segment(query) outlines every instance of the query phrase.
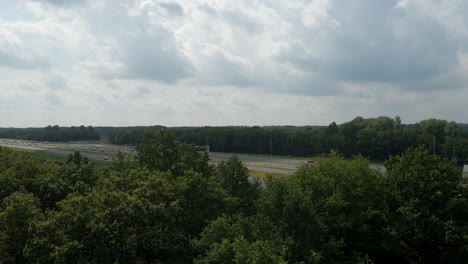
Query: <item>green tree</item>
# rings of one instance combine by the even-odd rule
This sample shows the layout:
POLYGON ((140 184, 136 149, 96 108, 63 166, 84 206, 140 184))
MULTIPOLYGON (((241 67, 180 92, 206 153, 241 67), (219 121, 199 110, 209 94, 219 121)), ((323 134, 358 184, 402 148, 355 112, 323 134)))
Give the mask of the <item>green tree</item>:
POLYGON ((138 198, 140 204, 142 209, 137 222, 136 228, 138 236, 138 258, 145 260, 149 263, 153 263, 157 261, 165 263, 180 263, 185 261, 190 253, 189 239, 184 227, 179 219, 181 215, 186 213, 179 203, 177 194, 176 185, 173 179, 168 175, 152 174, 145 180, 138 181, 138 187, 133 191, 133 195, 138 198))
POLYGON ((249 173, 248 169, 244 166, 237 156, 233 156, 226 161, 222 161, 217 165, 216 175, 222 186, 230 195, 238 199, 239 203, 239 206, 236 211, 239 212, 243 212, 247 214, 253 214, 255 210, 255 206, 254 202, 257 200, 259 193, 259 185, 256 181, 255 183, 250 183, 248 177, 249 177, 249 173))
POLYGON ((157 131, 147 131, 141 144, 136 147, 138 152, 136 159, 140 164, 149 168, 149 169, 156 170, 163 172, 170 171, 174 176, 183 175, 184 172, 190 169, 208 176, 211 172, 211 169, 208 163, 209 158, 206 152, 198 152, 194 146, 177 141, 174 133, 170 131, 161 130, 157 131))
POLYGON ((21 192, 15 192, 4 199, 1 204, 0 213, 0 263, 27 263, 23 253, 23 249, 31 238, 36 221, 41 220, 42 216, 39 199, 34 196, 33 194, 21 192))
POLYGON ((361 157, 356 157, 352 160, 346 160, 339 156, 317 158, 315 164, 306 164, 300 167, 298 171, 287 179, 274 180, 270 179, 267 189, 263 193, 259 203, 259 212, 270 219, 277 226, 282 227, 285 235, 293 240, 289 248, 291 252, 289 262, 305 261, 309 263, 315 263, 319 259, 324 263, 353 263, 364 261, 367 257, 376 258, 386 254, 382 245, 386 241, 384 211, 378 172, 369 167, 369 162, 361 157))
POLYGON ((391 216, 391 229, 396 238, 400 240, 406 255, 415 263, 463 263, 468 257, 467 251, 468 239, 467 235, 468 227, 466 221, 468 217, 466 196, 468 191, 466 183, 462 178, 461 169, 452 165, 450 161, 429 153, 425 148, 409 148, 402 156, 391 157, 385 164, 387 169, 386 184, 387 202, 391 216))
POLYGON ((239 216, 226 216, 220 217, 210 223, 204 230, 199 238, 192 240, 192 244, 196 250, 200 253, 194 263, 286 263, 284 259, 287 253, 287 249, 288 241, 283 240, 277 227, 270 222, 264 217, 258 215, 247 217, 239 216))
POLYGON ((198 235, 208 223, 229 210, 234 206, 235 202, 221 186, 217 180, 212 176, 207 177, 192 171, 187 171, 183 176, 177 177, 175 183, 178 202, 183 211, 183 212, 180 216, 181 223, 189 237, 192 238, 198 235))
POLYGON ((106 263, 135 262, 138 241, 135 225, 139 220, 140 214, 137 200, 125 193, 101 190, 93 192, 86 196, 70 196, 66 199, 58 203, 58 210, 49 212, 46 220, 38 224, 34 237, 28 245, 25 252, 29 260, 38 263, 106 263))
MULTIPOLYGON (((91 191, 97 180, 97 175, 94 169, 94 164, 86 157, 81 156, 79 152, 75 152, 74 155, 70 154, 66 163, 60 166, 48 166, 49 170, 47 173, 41 174, 35 177, 36 190, 33 192, 39 197, 44 208, 54 208, 56 203, 66 198, 68 194, 76 192, 76 193, 85 194, 91 191)), ((47 163, 39 165, 41 167, 47 166, 47 163)))
POLYGON ((222 240, 221 243, 215 243, 210 251, 208 251, 207 255, 196 260, 195 263, 199 264, 210 263, 243 264, 285 264, 287 263, 283 257, 277 253, 271 243, 264 241, 260 241, 250 242, 240 236, 232 241, 226 240, 222 240))

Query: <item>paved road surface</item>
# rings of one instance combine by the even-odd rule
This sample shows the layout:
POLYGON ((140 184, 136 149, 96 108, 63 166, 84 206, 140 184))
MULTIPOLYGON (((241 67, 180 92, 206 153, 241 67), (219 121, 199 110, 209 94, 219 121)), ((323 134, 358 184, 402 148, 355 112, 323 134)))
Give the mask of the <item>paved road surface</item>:
POLYGON ((117 151, 111 151, 106 148, 99 149, 99 144, 97 149, 96 145, 90 144, 86 145, 80 144, 52 143, 40 142, 34 141, 18 140, 14 140, 0 139, 0 145, 7 147, 19 148, 31 150, 37 150, 50 152, 64 155, 73 154, 75 150, 80 152, 80 154, 89 158, 98 160, 111 161, 113 157, 108 154, 113 154, 117 151), (83 152, 84 149, 91 151, 102 152, 102 154, 89 153, 83 152), (91 146, 95 147, 92 149, 89 147, 91 146), (65 148, 67 149, 60 149, 65 148))
MULTIPOLYGON (((0 139, 0 145, 8 147, 20 148, 32 150, 41 150, 64 155, 73 154, 74 151, 79 151, 82 155, 92 159, 107 161, 112 161, 112 155, 120 151, 121 151, 129 155, 135 155, 136 153, 132 147, 113 145, 103 144, 95 144, 84 142, 67 143, 61 142, 47 142, 23 140, 5 139, 0 139)), ((248 169, 269 172, 287 174, 292 174, 300 164, 306 162, 306 160, 294 159, 289 159, 265 156, 238 154, 239 159, 246 164, 248 169)), ((229 159, 234 153, 224 153, 210 152, 210 164, 216 164, 220 161, 229 159)))
MULTIPOLYGON (((272 167, 268 168, 270 167, 256 166, 246 165, 246 167, 250 170, 254 170, 261 171, 269 173, 278 173, 285 174, 289 175, 296 171, 294 170, 280 169, 272 167)), ((218 164, 218 162, 213 161, 209 161, 209 164, 213 164, 214 165, 218 164)))
MULTIPOLYGON (((46 142, 10 139, 0 139, 0 145, 8 147, 21 148, 33 150, 42 150, 65 155, 71 154, 75 151, 80 151, 81 154, 89 158, 98 160, 111 161, 113 157, 109 154, 114 154, 121 151, 129 155, 135 155, 136 151, 132 147, 106 144, 97 144, 85 142, 68 143, 58 142, 46 142), (95 152, 93 153, 85 153, 87 152, 95 152)), ((236 154, 241 161, 246 164, 247 169, 275 173, 292 174, 302 164, 307 163, 306 159, 289 158, 281 157, 271 157, 267 155, 262 156, 260 155, 236 154)), ((210 152, 211 164, 215 164, 221 160, 227 160, 235 153, 228 153, 210 152)), ((371 165, 372 168, 382 171, 386 171, 383 166, 375 165, 371 165)), ((464 165, 463 174, 468 175, 468 165, 464 165)))
POLYGON ((288 168, 294 170, 302 164, 307 163, 307 160, 303 159, 288 158, 278 157, 271 157, 266 155, 264 156, 256 155, 240 154, 230 153, 210 152, 210 159, 215 160, 227 160, 232 156, 236 154, 240 161, 255 163, 262 166, 273 167, 281 167, 288 168))
POLYGON ((44 148, 34 147, 19 145, 10 144, 0 143, 0 146, 16 148, 19 148, 33 150, 44 150, 44 148))

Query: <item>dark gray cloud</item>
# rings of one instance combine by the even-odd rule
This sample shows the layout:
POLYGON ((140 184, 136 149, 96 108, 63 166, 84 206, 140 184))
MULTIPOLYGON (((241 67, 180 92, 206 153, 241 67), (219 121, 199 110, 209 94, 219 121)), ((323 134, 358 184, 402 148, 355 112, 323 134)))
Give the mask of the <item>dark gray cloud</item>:
POLYGON ((121 59, 125 66, 125 70, 122 74, 122 77, 139 79, 157 80, 168 83, 175 82, 188 76, 190 71, 190 66, 176 48, 172 38, 168 32, 161 28, 152 36, 144 33, 124 39, 122 44, 123 50, 121 59))
MULTIPOLYGON (((422 83, 435 77, 452 71, 458 64, 458 52, 463 45, 459 38, 448 32, 446 27, 437 19, 416 10, 397 8, 398 1, 383 1, 361 0, 351 2, 333 1, 333 8, 329 8, 329 16, 339 23, 333 28, 324 23, 318 27, 301 27, 296 31, 299 41, 302 45, 293 42, 277 56, 278 60, 288 62, 305 71, 312 72, 317 72, 333 81, 374 82, 394 83, 403 87, 409 87, 409 83, 417 86, 413 89, 425 89, 418 85, 418 80, 422 83), (310 55, 307 50, 317 54, 314 56, 310 55)), ((439 89, 446 89, 450 87, 440 86, 439 89)))
POLYGON ((231 60, 227 59, 224 55, 219 52, 216 52, 210 56, 205 58, 204 64, 199 68, 199 72, 201 79, 200 81, 209 85, 215 86, 224 85, 241 86, 241 87, 258 85, 258 79, 253 77, 254 72, 248 69, 244 66, 231 60))
POLYGON ((46 107, 48 108, 52 108, 54 107, 63 105, 63 102, 61 98, 57 94, 49 92, 45 96, 46 107))
POLYGON ((0 99, 19 109, 25 109, 21 116, 29 116, 31 107, 47 110, 44 105, 54 111, 89 120, 88 112, 99 113, 91 118, 102 125, 102 121, 123 124, 131 120, 137 124, 164 121, 171 125, 201 122, 213 125, 234 124, 285 123, 292 122, 301 123, 328 124, 330 120, 345 121, 357 115, 367 116, 407 114, 414 119, 432 113, 462 120, 467 110, 468 56, 468 1, 358 0, 354 1, 326 0, 205 1, 201 0, 163 0, 159 1, 125 0, 24 0, 13 3, 7 0, 0 1, 8 6, 0 11, 0 84, 4 98, 0 99), (125 114, 115 116, 117 110, 125 114))
MULTIPOLYGON (((96 75, 108 78, 140 79, 155 80, 167 83, 174 83, 189 76, 191 71, 191 64, 180 51, 174 37, 174 33, 152 19, 148 14, 150 11, 158 13, 157 9, 146 8, 140 10, 136 2, 126 2, 128 5, 115 5, 110 2, 106 5, 90 8, 84 11, 83 16, 88 23, 89 29, 97 38, 98 40, 102 40, 101 45, 110 47, 106 52, 108 52, 108 58, 114 63, 120 63, 122 67, 117 71, 106 68, 96 69, 96 75), (135 15, 129 16, 129 11, 133 8, 142 12, 135 15)), ((167 3, 158 4, 172 15, 176 13, 183 15, 183 10, 177 8, 178 4, 167 3)))
POLYGON ((353 31, 342 34, 334 34, 325 42, 328 44, 324 50, 326 55, 318 63, 318 70, 329 74, 338 79, 356 81, 400 82, 410 80, 420 80, 452 70, 457 61, 457 50, 447 33, 439 23, 432 18, 422 17, 420 18, 404 18, 400 25, 395 25, 402 31, 400 36, 396 35, 388 26, 383 24, 373 32, 369 32, 365 37, 353 31), (387 32, 383 36, 379 31, 387 32))
POLYGON ((36 2, 49 4, 60 7, 69 7, 81 5, 85 5, 88 1, 89 0, 31 0, 35 2, 36 2))
POLYGON ((297 41, 289 42, 289 45, 282 47, 280 51, 275 58, 276 61, 280 63, 289 63, 307 72, 313 72, 319 70, 320 61, 320 57, 314 57, 308 53, 302 44, 297 41))
POLYGON ((167 11, 170 15, 177 16, 183 16, 184 14, 183 8, 178 4, 176 3, 168 3, 164 2, 158 4, 167 11))
POLYGON ((0 65, 8 67, 24 69, 41 68, 48 68, 49 64, 46 58, 37 54, 33 51, 25 47, 19 38, 0 26, 0 65))
POLYGON ((145 87, 138 87, 136 91, 135 90, 135 95, 139 97, 144 96, 150 94, 151 94, 151 90, 149 88, 145 87))
POLYGON ((68 85, 66 80, 64 78, 57 74, 51 73, 44 79, 44 85, 50 90, 63 90, 68 89, 68 85))
POLYGON ((244 29, 250 34, 252 34, 260 32, 261 28, 261 27, 254 19, 250 17, 246 14, 238 11, 230 10, 226 10, 220 13, 220 15, 235 27, 240 27, 244 29))
POLYGON ((201 10, 207 14, 212 15, 210 16, 214 16, 218 15, 218 12, 213 8, 206 4, 201 4, 200 6, 199 4, 197 8, 201 10))
POLYGON ((342 92, 342 86, 334 80, 329 79, 325 76, 320 76, 310 73, 293 73, 288 71, 288 67, 280 68, 273 71, 264 69, 260 66, 256 66, 250 67, 230 60, 218 52, 207 58, 206 65, 201 67, 204 71, 200 74, 204 77, 200 81, 205 84, 213 86, 219 86, 226 85, 245 88, 254 87, 260 88, 274 92, 305 95, 313 94, 319 96, 334 95, 342 92))
POLYGON ((50 67, 46 59, 39 56, 30 56, 26 57, 18 56, 17 54, 13 54, 7 51, 4 51, 0 50, 0 65, 8 67, 23 69, 46 68, 50 67))

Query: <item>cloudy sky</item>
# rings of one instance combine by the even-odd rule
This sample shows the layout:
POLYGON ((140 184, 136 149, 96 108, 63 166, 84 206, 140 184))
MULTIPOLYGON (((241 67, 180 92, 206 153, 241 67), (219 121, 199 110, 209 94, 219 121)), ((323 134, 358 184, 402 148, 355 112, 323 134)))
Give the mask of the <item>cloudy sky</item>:
POLYGON ((468 123, 468 1, 464 0, 265 0, 261 1, 189 0, 0 0, 0 127, 23 127, 53 125, 164 125, 168 126, 229 125, 326 125, 333 121, 341 123, 357 117, 400 116, 405 124, 433 117, 468 123))

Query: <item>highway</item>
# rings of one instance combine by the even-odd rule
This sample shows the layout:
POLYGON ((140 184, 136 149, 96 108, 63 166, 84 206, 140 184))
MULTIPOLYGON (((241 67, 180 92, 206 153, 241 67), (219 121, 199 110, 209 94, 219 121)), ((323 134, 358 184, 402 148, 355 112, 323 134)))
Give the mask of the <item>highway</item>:
MULTIPOLYGON (((108 144, 100 144, 85 142, 76 142, 72 143, 66 142, 53 142, 37 141, 6 139, 0 139, 0 145, 6 147, 32 150, 45 151, 65 155, 72 154, 77 150, 82 155, 95 160, 112 161, 113 156, 120 150, 125 154, 133 156, 137 154, 133 147, 108 144)), ((281 158, 264 156, 237 154, 239 158, 249 170, 254 170, 268 172, 287 174, 291 174, 303 163, 307 160, 281 158)), ((228 160, 234 153, 222 153, 210 152, 210 164, 216 164, 223 160, 228 160)))
MULTIPOLYGON (((136 151, 133 147, 108 144, 101 144, 86 142, 73 142, 75 143, 32 141, 26 140, 4 139, 0 139, 0 146, 33 150, 41 150, 64 155, 73 154, 74 151, 79 151, 82 155, 95 160, 112 161, 113 156, 120 150, 125 154, 133 156, 136 155, 136 151)), ((272 173, 291 174, 295 172, 300 165, 308 162, 308 159, 268 156, 270 155, 256 155, 214 152, 210 152, 210 164, 216 164, 223 160, 229 159, 232 155, 236 155, 249 170, 254 170, 272 173)), ((384 167, 380 165, 371 165, 372 168, 384 171, 384 167)), ((468 177, 468 165, 464 165, 463 174, 468 177)))
POLYGON ((110 161, 112 160, 112 156, 116 154, 118 150, 120 150, 129 155, 135 151, 128 147, 102 144, 95 144, 83 142, 73 143, 52 142, 32 141, 24 140, 4 139, 0 139, 0 145, 5 147, 16 148, 31 150, 45 151, 60 154, 66 155, 75 153, 73 151, 79 151, 82 155, 92 159, 99 160, 110 161))

